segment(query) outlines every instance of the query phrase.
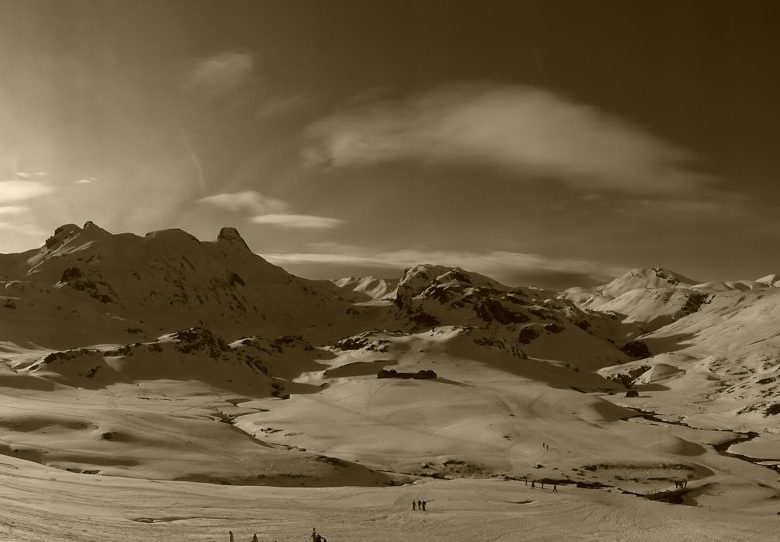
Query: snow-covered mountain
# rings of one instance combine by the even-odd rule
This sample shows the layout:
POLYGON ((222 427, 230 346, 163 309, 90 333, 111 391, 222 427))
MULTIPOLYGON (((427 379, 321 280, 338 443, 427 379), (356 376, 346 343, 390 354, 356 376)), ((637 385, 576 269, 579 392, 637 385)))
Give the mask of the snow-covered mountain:
POLYGON ((385 299, 393 295, 400 279, 387 279, 377 278, 369 276, 365 277, 353 277, 349 276, 334 280, 334 284, 340 288, 350 291, 365 295, 367 299, 376 300, 380 300, 385 299))
POLYGON ((207 328, 232 338, 261 333, 280 334, 304 329, 338 314, 343 315, 349 307, 337 287, 327 281, 314 281, 296 277, 251 252, 235 228, 223 228, 215 241, 200 241, 184 231, 175 229, 151 232, 142 237, 132 234, 111 234, 88 221, 83 228, 71 224, 59 227, 40 249, 19 254, 4 255, 0 260, 0 325, 6 334, 49 346, 78 346, 92 342, 107 342, 156 337, 164 332, 198 326, 207 328))
POLYGON ((696 282, 673 271, 660 267, 655 267, 651 268, 636 268, 629 271, 623 275, 602 286, 595 288, 595 291, 605 296, 615 298, 627 292, 637 289, 664 288, 682 288, 689 287, 695 284, 696 282))

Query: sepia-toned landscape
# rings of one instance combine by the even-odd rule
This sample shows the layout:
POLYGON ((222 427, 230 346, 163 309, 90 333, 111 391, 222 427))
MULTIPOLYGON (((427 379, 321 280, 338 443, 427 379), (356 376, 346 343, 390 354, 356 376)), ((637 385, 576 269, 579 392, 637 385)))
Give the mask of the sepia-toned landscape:
POLYGON ((771 541, 780 531, 780 102, 778 2, 687 0, 0 0, 0 541, 424 542, 605 541, 771 541))

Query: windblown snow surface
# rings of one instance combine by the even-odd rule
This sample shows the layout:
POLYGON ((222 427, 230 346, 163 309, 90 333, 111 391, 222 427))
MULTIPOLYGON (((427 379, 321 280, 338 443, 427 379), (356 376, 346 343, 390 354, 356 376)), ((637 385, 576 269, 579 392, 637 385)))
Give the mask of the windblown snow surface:
POLYGON ((419 264, 396 279, 348 278, 332 282, 296 278, 250 251, 235 229, 225 227, 214 242, 203 242, 180 230, 114 235, 91 223, 59 227, 42 248, 0 257, 0 540, 226 540, 231 529, 239 540, 306 540, 314 526, 331 541, 400 540, 774 540, 780 526, 780 441, 777 418, 780 413, 780 285, 775 274, 752 281, 701 283, 662 268, 634 270, 601 287, 553 292, 529 286, 514 288, 459 268, 419 264), (412 511, 413 499, 428 501, 426 512, 412 511))

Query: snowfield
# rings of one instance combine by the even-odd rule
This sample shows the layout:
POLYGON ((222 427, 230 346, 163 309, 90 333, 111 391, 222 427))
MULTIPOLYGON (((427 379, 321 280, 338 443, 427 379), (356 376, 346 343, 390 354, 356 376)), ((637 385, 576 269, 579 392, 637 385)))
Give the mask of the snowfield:
POLYGON ((754 281, 703 284, 663 268, 633 270, 602 287, 554 292, 532 287, 513 288, 464 269, 417 265, 396 279, 348 278, 333 282, 298 279, 250 252, 236 230, 225 227, 214 242, 202 242, 180 230, 115 235, 89 223, 63 226, 40 249, 0 256, 0 532, 1 540, 226 540, 231 529, 239 540, 305 540, 314 526, 331 541, 348 540, 773 540, 780 525, 780 394, 780 284, 772 274, 754 281), (428 511, 412 511, 411 502, 428 500, 428 511))

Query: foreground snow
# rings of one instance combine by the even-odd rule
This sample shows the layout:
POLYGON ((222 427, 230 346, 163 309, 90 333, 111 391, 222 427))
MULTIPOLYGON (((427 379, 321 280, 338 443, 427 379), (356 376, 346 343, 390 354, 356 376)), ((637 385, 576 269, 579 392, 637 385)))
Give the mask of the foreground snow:
POLYGON ((653 502, 642 499, 580 489, 532 489, 517 481, 475 480, 426 481, 407 486, 386 488, 284 488, 217 486, 209 484, 152 481, 72 474, 5 458, 0 463, 0 537, 7 541, 73 540, 78 541, 203 540, 228 540, 228 529, 245 542, 256 532, 260 540, 305 541, 313 526, 333 541, 362 541, 371 540, 421 542, 452 540, 669 540, 774 540, 780 520, 775 517, 762 517, 653 502), (411 500, 428 500, 428 512, 411 512, 411 500))

